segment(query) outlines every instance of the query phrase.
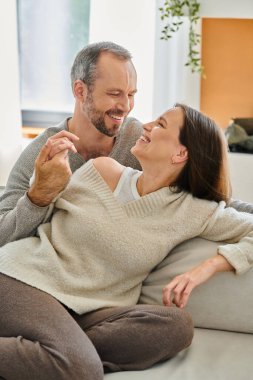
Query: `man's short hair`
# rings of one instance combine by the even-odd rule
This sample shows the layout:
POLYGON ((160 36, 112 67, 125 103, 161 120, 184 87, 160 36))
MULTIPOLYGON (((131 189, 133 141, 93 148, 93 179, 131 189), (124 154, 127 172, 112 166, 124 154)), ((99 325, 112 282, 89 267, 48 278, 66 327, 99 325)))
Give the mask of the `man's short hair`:
POLYGON ((126 49, 121 46, 116 44, 112 42, 100 42, 94 43, 88 45, 79 52, 76 57, 73 64, 71 71, 71 80, 72 88, 75 81, 78 80, 82 80, 89 87, 91 87, 96 79, 96 67, 99 57, 102 52, 107 52, 112 54, 119 59, 127 61, 132 59, 130 52, 126 49))

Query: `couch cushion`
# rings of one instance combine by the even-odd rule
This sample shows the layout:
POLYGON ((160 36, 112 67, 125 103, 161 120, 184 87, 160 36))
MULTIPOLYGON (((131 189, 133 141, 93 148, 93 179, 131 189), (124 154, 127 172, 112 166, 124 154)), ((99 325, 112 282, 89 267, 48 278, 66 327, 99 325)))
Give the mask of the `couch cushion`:
MULTIPOLYGON (((231 272, 218 273, 207 282, 199 286, 193 290, 186 308, 192 316, 195 326, 199 327, 232 331, 253 333, 253 298, 252 294, 253 284, 253 268, 245 274, 238 276, 231 272)), ((216 254, 219 243, 208 241, 201 238, 195 238, 181 244, 174 249, 166 258, 146 279, 143 285, 139 303, 162 304, 162 288, 172 280, 176 275, 181 274, 197 265, 199 263, 216 254)))
POLYGON ((195 333, 193 341, 190 347, 183 351, 173 358, 161 364, 154 366, 148 370, 140 371, 119 372, 105 375, 105 380, 193 380, 249 380, 253 372, 253 335, 248 334, 202 329, 195 329, 195 333))

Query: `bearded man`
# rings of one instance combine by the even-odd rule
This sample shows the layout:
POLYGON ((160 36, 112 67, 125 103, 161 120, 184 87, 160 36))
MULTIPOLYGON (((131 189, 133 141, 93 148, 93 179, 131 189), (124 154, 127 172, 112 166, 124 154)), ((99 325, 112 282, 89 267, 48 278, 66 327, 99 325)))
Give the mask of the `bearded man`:
POLYGON ((75 105, 72 117, 63 121, 56 126, 50 127, 29 144, 23 152, 13 168, 9 177, 5 191, 0 202, 0 246, 15 240, 34 235, 40 224, 44 221, 50 204, 65 187, 72 173, 90 159, 100 156, 110 156, 124 165, 139 169, 139 164, 130 152, 131 148, 142 133, 141 123, 136 119, 127 117, 134 106, 134 96, 137 91, 136 87, 137 75, 129 52, 124 48, 112 42, 99 42, 87 46, 78 53, 74 61, 71 71, 72 88, 75 99, 75 105), (30 187, 29 181, 35 168, 35 179, 30 187), (66 153, 64 159, 58 154, 64 149, 66 153))

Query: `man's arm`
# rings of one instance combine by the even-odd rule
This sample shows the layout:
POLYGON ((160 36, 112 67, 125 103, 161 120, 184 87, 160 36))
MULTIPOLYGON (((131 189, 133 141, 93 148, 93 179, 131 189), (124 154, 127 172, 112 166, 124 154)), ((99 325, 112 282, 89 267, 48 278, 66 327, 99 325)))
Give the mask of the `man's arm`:
POLYGON ((237 200, 233 199, 229 202, 228 206, 233 208, 237 210, 237 211, 251 213, 249 214, 253 214, 253 204, 245 202, 241 200, 237 200))
POLYGON ((48 206, 54 199, 64 188, 68 182, 72 173, 69 165, 68 152, 71 151, 75 153, 77 152, 73 142, 79 139, 78 137, 71 133, 66 131, 61 131, 54 136, 50 137, 42 148, 35 162, 35 178, 27 193, 28 196, 31 201, 38 206, 43 207, 48 206))
POLYGON ((48 138, 47 134, 45 134, 32 141, 32 143, 24 150, 14 166, 9 176, 4 194, 0 197, 0 246, 14 240, 33 235, 35 233, 36 229, 43 220, 47 212, 48 207, 39 207, 31 202, 26 193, 29 187, 29 181, 34 169, 35 160, 41 148, 48 138))
MULTIPOLYGON (((29 181, 32 175, 35 166, 35 162, 41 150, 48 140, 60 130, 55 128, 49 132, 47 131, 32 142, 23 152, 11 171, 4 193, 0 199, 0 246, 14 240, 34 235, 38 226, 43 222, 48 210, 48 206, 56 194, 50 194, 50 187, 56 190, 54 183, 56 176, 59 180, 63 172, 69 171, 68 176, 71 174, 68 166, 62 167, 60 173, 58 162, 54 163, 47 167, 48 171, 47 182, 41 173, 41 168, 45 175, 45 166, 38 163, 36 184, 29 190, 29 181), (44 194, 48 199, 45 200, 44 194), (32 193, 29 195, 29 191, 32 193)), ((63 182, 68 183, 68 177, 63 175, 63 182)), ((64 184, 61 185, 57 189, 64 187, 64 184)), ((57 154, 58 147, 54 153, 57 154)), ((43 162, 43 156, 41 161, 43 162)))
POLYGON ((124 166, 128 166, 138 170, 142 170, 140 164, 138 161, 130 151, 143 132, 142 123, 138 120, 129 116, 125 121, 121 128, 119 135, 116 139, 115 145, 110 155, 110 157, 114 159, 124 166))

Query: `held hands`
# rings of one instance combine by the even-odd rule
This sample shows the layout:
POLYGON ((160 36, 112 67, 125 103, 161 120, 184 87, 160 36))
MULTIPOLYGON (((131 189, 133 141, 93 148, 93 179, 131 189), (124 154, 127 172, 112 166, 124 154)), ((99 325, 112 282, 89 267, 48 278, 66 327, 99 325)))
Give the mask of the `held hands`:
POLYGON ((65 151, 67 157, 68 150, 73 152, 76 153, 77 151, 75 147, 74 142, 80 140, 77 136, 70 132, 66 131, 62 131, 49 138, 46 144, 49 148, 50 146, 50 151, 48 155, 49 160, 59 153, 65 151))
POLYGON ((68 157, 68 153, 71 149, 75 154, 76 150, 73 142, 80 140, 77 136, 67 131, 62 131, 48 139, 46 143, 42 148, 35 162, 35 180, 28 192, 29 199, 35 204, 39 206, 48 206, 52 201, 66 186, 72 173, 69 164, 68 157))
POLYGON ((222 271, 230 271, 234 269, 230 263, 224 257, 220 255, 216 255, 216 256, 205 261, 191 270, 181 275, 175 277, 169 284, 164 287, 163 292, 163 304, 166 306, 171 306, 173 302, 177 307, 181 308, 185 307, 189 299, 190 294, 195 287, 205 282, 210 278, 217 272, 222 271))

